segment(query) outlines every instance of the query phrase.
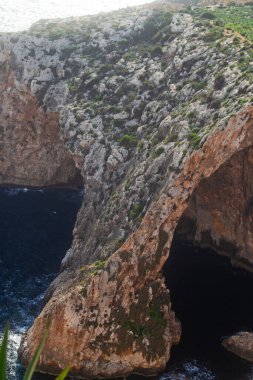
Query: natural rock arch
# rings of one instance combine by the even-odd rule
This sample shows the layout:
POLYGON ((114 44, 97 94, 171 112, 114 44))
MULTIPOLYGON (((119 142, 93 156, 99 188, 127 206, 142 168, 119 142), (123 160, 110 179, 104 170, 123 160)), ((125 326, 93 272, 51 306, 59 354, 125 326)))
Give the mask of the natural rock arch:
MULTIPOLYGON (((231 160, 240 161, 246 152, 248 158, 251 162, 251 147, 253 143, 253 108, 250 106, 230 119, 226 128, 215 130, 203 146, 186 160, 179 175, 163 189, 162 196, 150 208, 136 232, 108 259, 104 266, 98 270, 89 264, 77 273, 70 288, 59 294, 55 293, 23 340, 20 352, 22 361, 27 364, 38 343, 48 316, 52 318, 51 331, 45 351, 40 360, 39 369, 51 373, 56 372, 71 362, 73 366, 71 374, 83 377, 107 377, 125 375, 132 373, 148 374, 157 373, 164 368, 169 358, 172 344, 178 342, 180 335, 180 327, 171 308, 169 293, 160 274, 169 254, 170 247, 175 230, 181 217, 191 202, 192 195, 202 181, 213 175, 224 165, 231 160)), ((251 259, 246 255, 247 261, 251 259)))
POLYGON ((230 158, 213 174, 208 178, 202 180, 194 192, 187 208, 182 216, 177 228, 177 233, 181 238, 193 241, 198 246, 207 248, 211 248, 220 254, 228 256, 231 260, 233 264, 242 266, 249 270, 252 270, 253 260, 253 244, 252 215, 253 185, 252 181, 253 175, 253 148, 250 146, 237 152, 230 158))
MULTIPOLYGON (((253 248, 252 243, 252 202, 253 190, 252 181, 253 175, 252 145, 242 150, 237 151, 226 161, 209 177, 202 179, 190 198, 188 206, 180 218, 174 234, 169 256, 163 272, 172 298, 172 307, 182 323, 183 338, 179 347, 175 352, 174 358, 188 350, 190 345, 196 346, 210 358, 213 354, 210 346, 214 345, 221 356, 225 356, 221 348, 221 342, 224 337, 233 334, 237 331, 252 328, 251 290, 253 277, 248 273, 233 266, 245 269, 252 273, 253 248)), ((249 333, 243 333, 224 339, 224 346, 238 355, 252 361, 251 345, 252 337, 249 333)), ((199 350, 194 353, 198 356, 199 350)))

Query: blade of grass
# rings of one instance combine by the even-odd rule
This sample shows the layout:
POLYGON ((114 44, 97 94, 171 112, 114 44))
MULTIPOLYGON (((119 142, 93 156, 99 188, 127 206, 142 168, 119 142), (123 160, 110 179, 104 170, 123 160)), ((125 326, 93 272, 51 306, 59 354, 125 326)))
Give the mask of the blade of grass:
POLYGON ((59 374, 55 380, 64 380, 68 374, 71 368, 70 364, 69 366, 68 366, 59 374))
POLYGON ((8 321, 5 328, 3 339, 0 348, 0 380, 7 380, 7 352, 8 336, 10 327, 10 323, 8 321))
POLYGON ((35 352, 35 353, 28 367, 27 368, 23 378, 23 380, 31 380, 33 374, 36 368, 37 364, 39 360, 40 355, 45 345, 49 333, 50 323, 51 325, 50 321, 48 321, 46 327, 39 345, 35 352))

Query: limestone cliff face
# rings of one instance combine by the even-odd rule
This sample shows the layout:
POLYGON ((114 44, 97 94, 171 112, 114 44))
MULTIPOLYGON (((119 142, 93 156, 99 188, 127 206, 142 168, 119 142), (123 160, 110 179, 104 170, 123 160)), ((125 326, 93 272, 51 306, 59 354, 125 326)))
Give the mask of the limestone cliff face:
MULTIPOLYGON (((251 267, 253 259, 251 231, 251 169, 253 137, 252 120, 252 46, 247 38, 236 38, 235 33, 225 30, 217 10, 196 9, 172 14, 169 5, 154 6, 135 8, 103 15, 54 22, 46 21, 34 25, 26 34, 1 36, 1 60, 5 73, 2 84, 4 140, 7 146, 3 161, 3 182, 22 183, 34 177, 38 184, 68 182, 76 174, 73 161, 82 174, 85 188, 85 199, 77 218, 72 246, 63 260, 61 272, 47 293, 47 304, 24 338, 20 350, 21 361, 26 364, 30 360, 48 318, 52 319, 50 335, 38 369, 54 374, 72 362, 72 374, 86 378, 119 376, 135 373, 151 375, 162 370, 169 359, 171 347, 179 341, 181 329, 172 309, 169 292, 160 273, 167 258, 175 229, 200 244, 210 244, 223 254, 227 254, 238 263, 251 267), (40 169, 24 170, 30 154, 40 169), (16 155, 11 156, 10 140, 15 142, 16 155), (233 197, 231 186, 236 187, 236 203, 233 197), (8 139, 8 131, 12 133, 12 139, 8 139)), ((244 9, 251 14, 253 8, 249 5, 244 9)))
POLYGON ((77 185, 80 181, 74 161, 69 152, 63 144, 59 126, 59 113, 57 109, 49 111, 40 106, 39 100, 33 93, 31 88, 23 75, 26 68, 22 60, 12 49, 6 42, 2 42, 2 47, 4 47, 0 53, 0 141, 0 185, 9 184, 13 185, 36 186, 71 185, 77 185))
POLYGON ((73 364, 72 373, 85 377, 114 376, 133 373, 147 374, 156 373, 163 369, 169 359, 171 345, 178 342, 180 335, 180 325, 175 319, 164 283, 159 274, 169 255, 169 250, 175 229, 188 205, 194 191, 207 178, 211 180, 216 177, 220 168, 228 162, 233 163, 236 156, 253 144, 253 107, 250 107, 230 120, 226 129, 214 132, 201 149, 187 159, 180 174, 166 186, 162 195, 150 208, 139 227, 115 254, 104 263, 99 262, 82 267, 74 280, 70 291, 53 296, 37 319, 24 340, 21 349, 22 360, 27 364, 38 342, 48 318, 52 318, 51 333, 39 367, 53 373, 66 365, 70 359, 73 364), (55 348, 60 342, 64 344, 64 352, 59 350, 55 354, 55 348), (75 355, 76 349, 80 354, 75 355))

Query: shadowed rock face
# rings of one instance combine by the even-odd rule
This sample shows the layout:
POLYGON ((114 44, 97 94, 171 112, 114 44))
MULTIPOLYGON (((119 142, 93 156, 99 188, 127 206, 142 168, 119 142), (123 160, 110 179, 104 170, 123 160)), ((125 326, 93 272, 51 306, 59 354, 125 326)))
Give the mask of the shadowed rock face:
POLYGON ((231 261, 236 265, 242 266, 249 270, 252 270, 253 260, 253 228, 252 223, 253 211, 252 207, 253 195, 253 148, 249 147, 236 153, 220 167, 220 169, 209 178, 202 180, 193 195, 189 206, 185 212, 178 226, 178 231, 181 236, 192 240, 198 245, 205 247, 209 247, 215 250, 219 253, 231 257, 231 261))

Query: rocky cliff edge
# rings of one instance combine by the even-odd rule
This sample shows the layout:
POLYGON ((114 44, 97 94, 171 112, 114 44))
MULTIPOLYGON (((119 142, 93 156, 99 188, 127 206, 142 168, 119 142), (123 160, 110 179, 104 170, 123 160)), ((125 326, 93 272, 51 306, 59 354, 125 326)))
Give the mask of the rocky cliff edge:
MULTIPOLYGON (((175 317, 162 275, 162 268, 169 255, 169 251, 174 232, 183 215, 190 215, 197 228, 194 239, 200 241, 202 236, 198 231, 209 232, 209 244, 222 254, 231 254, 224 241, 235 247, 232 260, 251 269, 253 260, 250 223, 247 244, 241 238, 239 246, 233 235, 221 228, 221 212, 211 219, 197 217, 196 194, 205 179, 211 178, 225 166, 246 161, 251 168, 250 149, 253 143, 252 126, 253 107, 252 61, 253 57, 251 27, 247 27, 248 19, 252 20, 252 5, 186 9, 177 13, 167 4, 130 9, 105 14, 68 20, 43 21, 33 26, 27 33, 2 35, 0 39, 1 91, 1 125, 0 184, 23 184, 33 186, 79 183, 81 176, 85 191, 85 198, 74 229, 72 246, 63 260, 60 274, 48 290, 47 304, 24 338, 20 350, 21 361, 27 365, 39 341, 47 319, 52 319, 50 336, 38 367, 41 372, 56 373, 71 362, 73 375, 87 378, 121 376, 135 373, 150 375, 161 371, 169 360, 171 347, 179 341, 181 328, 175 317), (247 152, 243 161, 233 159, 239 152, 247 152), (233 15, 235 20, 232 28, 228 25, 233 15)), ((242 224, 251 217, 251 212, 245 213, 238 207, 242 224)), ((238 176, 238 184, 243 187, 247 178, 238 176)))

